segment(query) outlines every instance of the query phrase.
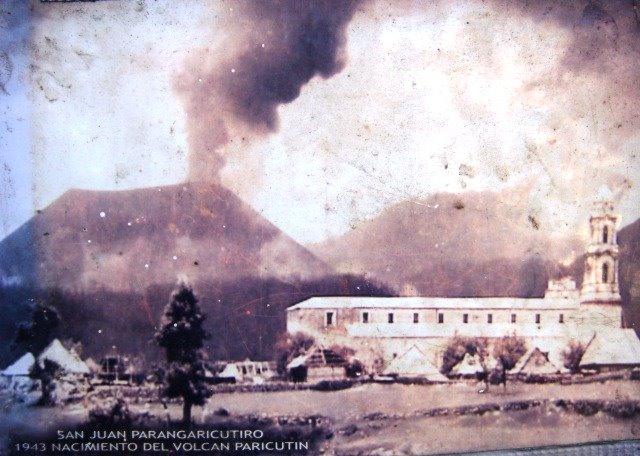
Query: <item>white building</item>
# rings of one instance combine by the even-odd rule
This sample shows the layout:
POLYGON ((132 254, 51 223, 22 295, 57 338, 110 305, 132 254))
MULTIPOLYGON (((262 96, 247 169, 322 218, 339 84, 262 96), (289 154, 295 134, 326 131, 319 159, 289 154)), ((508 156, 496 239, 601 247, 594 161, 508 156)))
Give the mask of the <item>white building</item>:
POLYGON ((562 353, 572 341, 588 346, 596 335, 600 343, 633 354, 631 361, 626 355, 627 365, 640 365, 640 342, 632 329, 625 329, 623 319, 618 282, 618 248, 616 236, 619 220, 610 202, 602 202, 595 205, 590 221, 591 235, 586 254, 584 277, 582 287, 578 290, 574 281, 567 278, 550 282, 544 298, 509 298, 383 297, 319 297, 311 298, 287 309, 287 329, 289 333, 304 332, 314 336, 319 343, 328 346, 334 344, 348 346, 356 350, 359 357, 369 361, 381 358, 387 362, 415 345, 439 366, 448 341, 455 336, 493 338, 514 335, 525 338, 530 349, 537 348, 549 355, 549 360, 556 365, 563 365, 562 353), (615 344, 623 339, 625 344, 615 344))

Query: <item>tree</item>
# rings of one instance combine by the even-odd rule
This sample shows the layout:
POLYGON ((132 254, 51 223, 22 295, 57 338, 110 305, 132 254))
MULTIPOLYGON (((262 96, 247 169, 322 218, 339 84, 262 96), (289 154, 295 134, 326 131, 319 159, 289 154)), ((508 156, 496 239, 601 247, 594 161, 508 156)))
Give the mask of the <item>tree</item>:
POLYGON ((563 352, 563 356, 564 366, 569 369, 571 373, 575 373, 579 372, 580 368, 580 363, 585 352, 586 348, 582 343, 571 340, 568 346, 563 352))
POLYGON ((301 332, 291 334, 287 333, 280 337, 280 338, 276 344, 276 362, 278 374, 282 377, 286 377, 287 373, 287 366, 293 359, 306 353, 309 349, 315 345, 315 340, 311 335, 301 332))
POLYGON ((57 309, 49 302, 59 300, 55 297, 51 296, 45 301, 38 302, 32 309, 31 320, 20 324, 17 330, 13 345, 32 353, 36 356, 53 340, 56 331, 60 324, 60 319, 57 309))
POLYGON ((61 367, 56 362, 45 358, 42 365, 36 360, 29 373, 29 377, 36 380, 39 380, 41 385, 41 396, 38 402, 38 405, 45 406, 52 406, 56 404, 55 389, 55 376, 61 367))
POLYGON ((172 398, 181 397, 183 401, 183 424, 188 427, 191 423, 191 410, 193 405, 203 406, 212 393, 205 381, 205 369, 203 347, 204 341, 210 337, 203 326, 206 317, 199 308, 198 301, 191 287, 185 284, 181 284, 172 294, 170 301, 166 307, 161 327, 155 336, 159 346, 165 349, 166 357, 169 367, 165 377, 165 387, 162 392, 164 396, 172 398))
POLYGON ((441 372, 446 375, 449 374, 453 367, 462 361, 467 353, 472 356, 478 355, 482 366, 486 370, 484 363, 487 357, 487 340, 483 338, 469 338, 456 336, 450 340, 443 355, 443 363, 441 368, 441 372))
POLYGON ((519 360, 526 352, 526 344, 524 339, 512 335, 500 338, 495 343, 493 349, 493 356, 499 363, 501 382, 506 389, 507 380, 506 375, 509 370, 513 369, 519 360))

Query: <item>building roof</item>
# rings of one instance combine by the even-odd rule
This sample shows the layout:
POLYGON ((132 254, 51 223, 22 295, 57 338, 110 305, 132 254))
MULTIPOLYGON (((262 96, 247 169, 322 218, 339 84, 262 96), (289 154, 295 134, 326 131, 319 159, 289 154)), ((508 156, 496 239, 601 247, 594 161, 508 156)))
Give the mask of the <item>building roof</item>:
POLYGON ((320 347, 313 347, 306 354, 296 357, 287 365, 287 369, 293 369, 301 366, 312 367, 322 367, 326 366, 335 367, 344 367, 348 362, 340 355, 333 350, 320 347))
POLYGON ((466 353, 463 359, 451 369, 450 373, 453 375, 460 375, 464 376, 469 375, 473 375, 484 372, 484 368, 480 362, 480 358, 477 354, 472 356, 468 353, 466 353))
POLYGON ((54 339, 40 355, 37 360, 41 365, 46 360, 52 361, 58 364, 62 370, 70 373, 85 374, 89 374, 90 372, 89 367, 82 361, 74 350, 66 350, 58 339, 54 339))
POLYGON ((305 365, 306 362, 308 357, 307 355, 300 355, 292 360, 291 362, 287 364, 286 368, 288 369, 292 369, 300 367, 305 365))
POLYGON ((413 345, 403 354, 393 359, 385 369, 383 375, 390 375, 395 374, 404 377, 421 377, 431 381, 440 382, 444 382, 448 381, 428 359, 426 355, 417 347, 413 345))
POLYGON ((328 366, 339 367, 347 364, 346 360, 339 354, 332 350, 319 347, 318 348, 310 350, 307 356, 306 363, 307 367, 317 367, 328 366))
POLYGON ((534 347, 527 352, 521 359, 511 372, 525 374, 553 374, 558 373, 562 370, 550 361, 549 358, 548 353, 541 351, 538 347, 534 347))
POLYGON ((596 333, 587 347, 580 363, 580 367, 585 368, 603 366, 640 366, 640 340, 633 329, 623 328, 612 328, 605 331, 600 331, 596 333))
POLYGON ((91 372, 98 372, 101 370, 101 366, 92 358, 90 357, 85 360, 85 363, 91 372))
POLYGON ((217 375, 218 377, 223 378, 231 378, 240 379, 242 376, 236 364, 234 363, 227 363, 223 370, 217 375))
POLYGON ((467 297, 459 298, 437 297, 354 297, 336 296, 334 297, 313 297, 288 308, 288 311, 300 309, 414 309, 504 309, 524 310, 573 309, 579 307, 578 299, 562 298, 528 298, 506 297, 467 297))
POLYGON ((6 376, 28 376, 32 367, 35 363, 35 357, 30 353, 26 353, 12 364, 2 371, 2 374, 6 376))

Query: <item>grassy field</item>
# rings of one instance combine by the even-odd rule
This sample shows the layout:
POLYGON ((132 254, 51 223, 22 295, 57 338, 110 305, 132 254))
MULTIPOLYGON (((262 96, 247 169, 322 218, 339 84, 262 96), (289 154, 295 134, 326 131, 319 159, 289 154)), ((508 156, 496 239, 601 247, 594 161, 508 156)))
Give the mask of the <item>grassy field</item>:
POLYGON ((506 390, 501 386, 492 386, 488 391, 484 391, 484 384, 460 383, 429 385, 366 384, 348 389, 329 393, 309 390, 289 392, 229 394, 214 395, 202 412, 205 418, 214 408, 223 407, 232 414, 265 413, 276 415, 317 414, 330 417, 337 421, 347 421, 355 417, 376 412, 387 414, 405 414, 426 409, 480 404, 490 402, 502 402, 531 399, 598 399, 607 400, 640 399, 640 382, 620 381, 615 382, 574 385, 508 383, 506 390))
POLYGON ((640 417, 626 419, 614 418, 604 413, 587 416, 565 411, 550 405, 555 400, 640 400, 640 382, 620 381, 576 385, 561 385, 557 384, 537 385, 516 383, 508 384, 506 389, 495 387, 483 392, 482 385, 463 383, 444 385, 396 385, 368 384, 337 392, 298 391, 294 393, 256 393, 245 395, 216 395, 202 411, 200 418, 206 421, 215 408, 222 407, 233 414, 265 413, 271 415, 319 414, 331 418, 336 437, 326 443, 326 452, 338 454, 403 454, 414 455, 567 444, 605 440, 640 439, 640 417), (486 404, 500 404, 526 400, 546 400, 549 404, 529 410, 508 412, 498 411, 481 415, 423 417, 420 412, 438 408, 486 404), (383 419, 371 420, 365 418, 378 413, 383 419))
MULTIPOLYGON (((610 401, 640 400, 640 381, 610 381, 603 383, 564 385, 555 384, 539 385, 512 383, 505 388, 494 386, 485 392, 480 385, 469 383, 434 385, 365 384, 341 391, 323 392, 309 390, 265 393, 227 393, 214 395, 205 407, 194 409, 194 419, 200 423, 218 423, 225 419, 243 419, 248 416, 269 417, 293 417, 321 415, 327 418, 331 434, 321 445, 325 454, 348 455, 431 454, 504 448, 512 448, 640 438, 640 414, 627 418, 616 418, 607 413, 600 412, 587 416, 556 406, 555 401, 601 400, 610 401), (447 413, 443 416, 427 416, 429 410, 494 405, 485 413, 447 413), (538 401, 537 406, 522 410, 500 410, 499 406, 519 401, 538 401), (229 412, 229 418, 222 418, 214 412, 221 407, 229 412)), ((0 411, 0 431, 5 435, 15 429, 57 427, 85 422, 92 401, 89 397, 84 403, 78 403, 55 409, 41 409, 6 403, 0 411)), ((179 404, 170 404, 167 410, 160 403, 140 401, 130 406, 133 410, 175 420, 180 419, 181 411, 179 404)))

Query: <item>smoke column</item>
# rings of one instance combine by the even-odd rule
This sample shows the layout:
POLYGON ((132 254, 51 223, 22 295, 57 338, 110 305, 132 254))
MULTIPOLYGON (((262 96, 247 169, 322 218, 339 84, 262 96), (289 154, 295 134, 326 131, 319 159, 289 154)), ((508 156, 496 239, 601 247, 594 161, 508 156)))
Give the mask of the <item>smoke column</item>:
POLYGON ((228 56, 211 55, 210 51, 203 51, 188 62, 187 68, 179 78, 176 85, 186 104, 188 116, 188 131, 190 147, 190 177, 195 180, 216 180, 218 171, 223 164, 222 147, 228 142, 275 131, 278 127, 277 106, 291 102, 299 96, 301 87, 316 75, 328 78, 340 71, 345 63, 343 52, 347 25, 355 13, 360 0, 331 0, 309 1, 288 0, 254 1, 231 3, 232 21, 226 52, 228 56))
MULTIPOLYGON (((278 130, 277 106, 294 101, 299 95, 302 87, 316 75, 327 78, 341 71, 345 62, 346 28, 361 5, 363 14, 370 14, 370 0, 254 0, 246 2, 226 2, 229 26, 223 47, 195 52, 176 82, 176 87, 186 107, 190 150, 190 178, 194 180, 218 180, 218 172, 223 165, 225 144, 250 140, 278 130)), ((640 118, 627 104, 640 99, 637 81, 640 76, 640 0, 581 1, 545 0, 534 2, 522 0, 492 0, 488 2, 505 18, 519 17, 559 24, 572 33, 574 40, 562 63, 568 73, 549 74, 545 84, 567 87, 566 93, 570 93, 573 75, 594 74, 617 95, 616 99, 602 100, 617 113, 617 121, 605 127, 604 144, 612 136, 611 148, 615 149, 620 139, 634 134, 640 118), (619 104, 618 96, 629 101, 619 104)), ((418 2, 407 0, 378 1, 388 16, 416 15, 428 18, 437 2, 418 2)), ((479 0, 461 0, 445 4, 451 8, 479 0)), ((570 104, 573 100, 558 100, 570 104)))

